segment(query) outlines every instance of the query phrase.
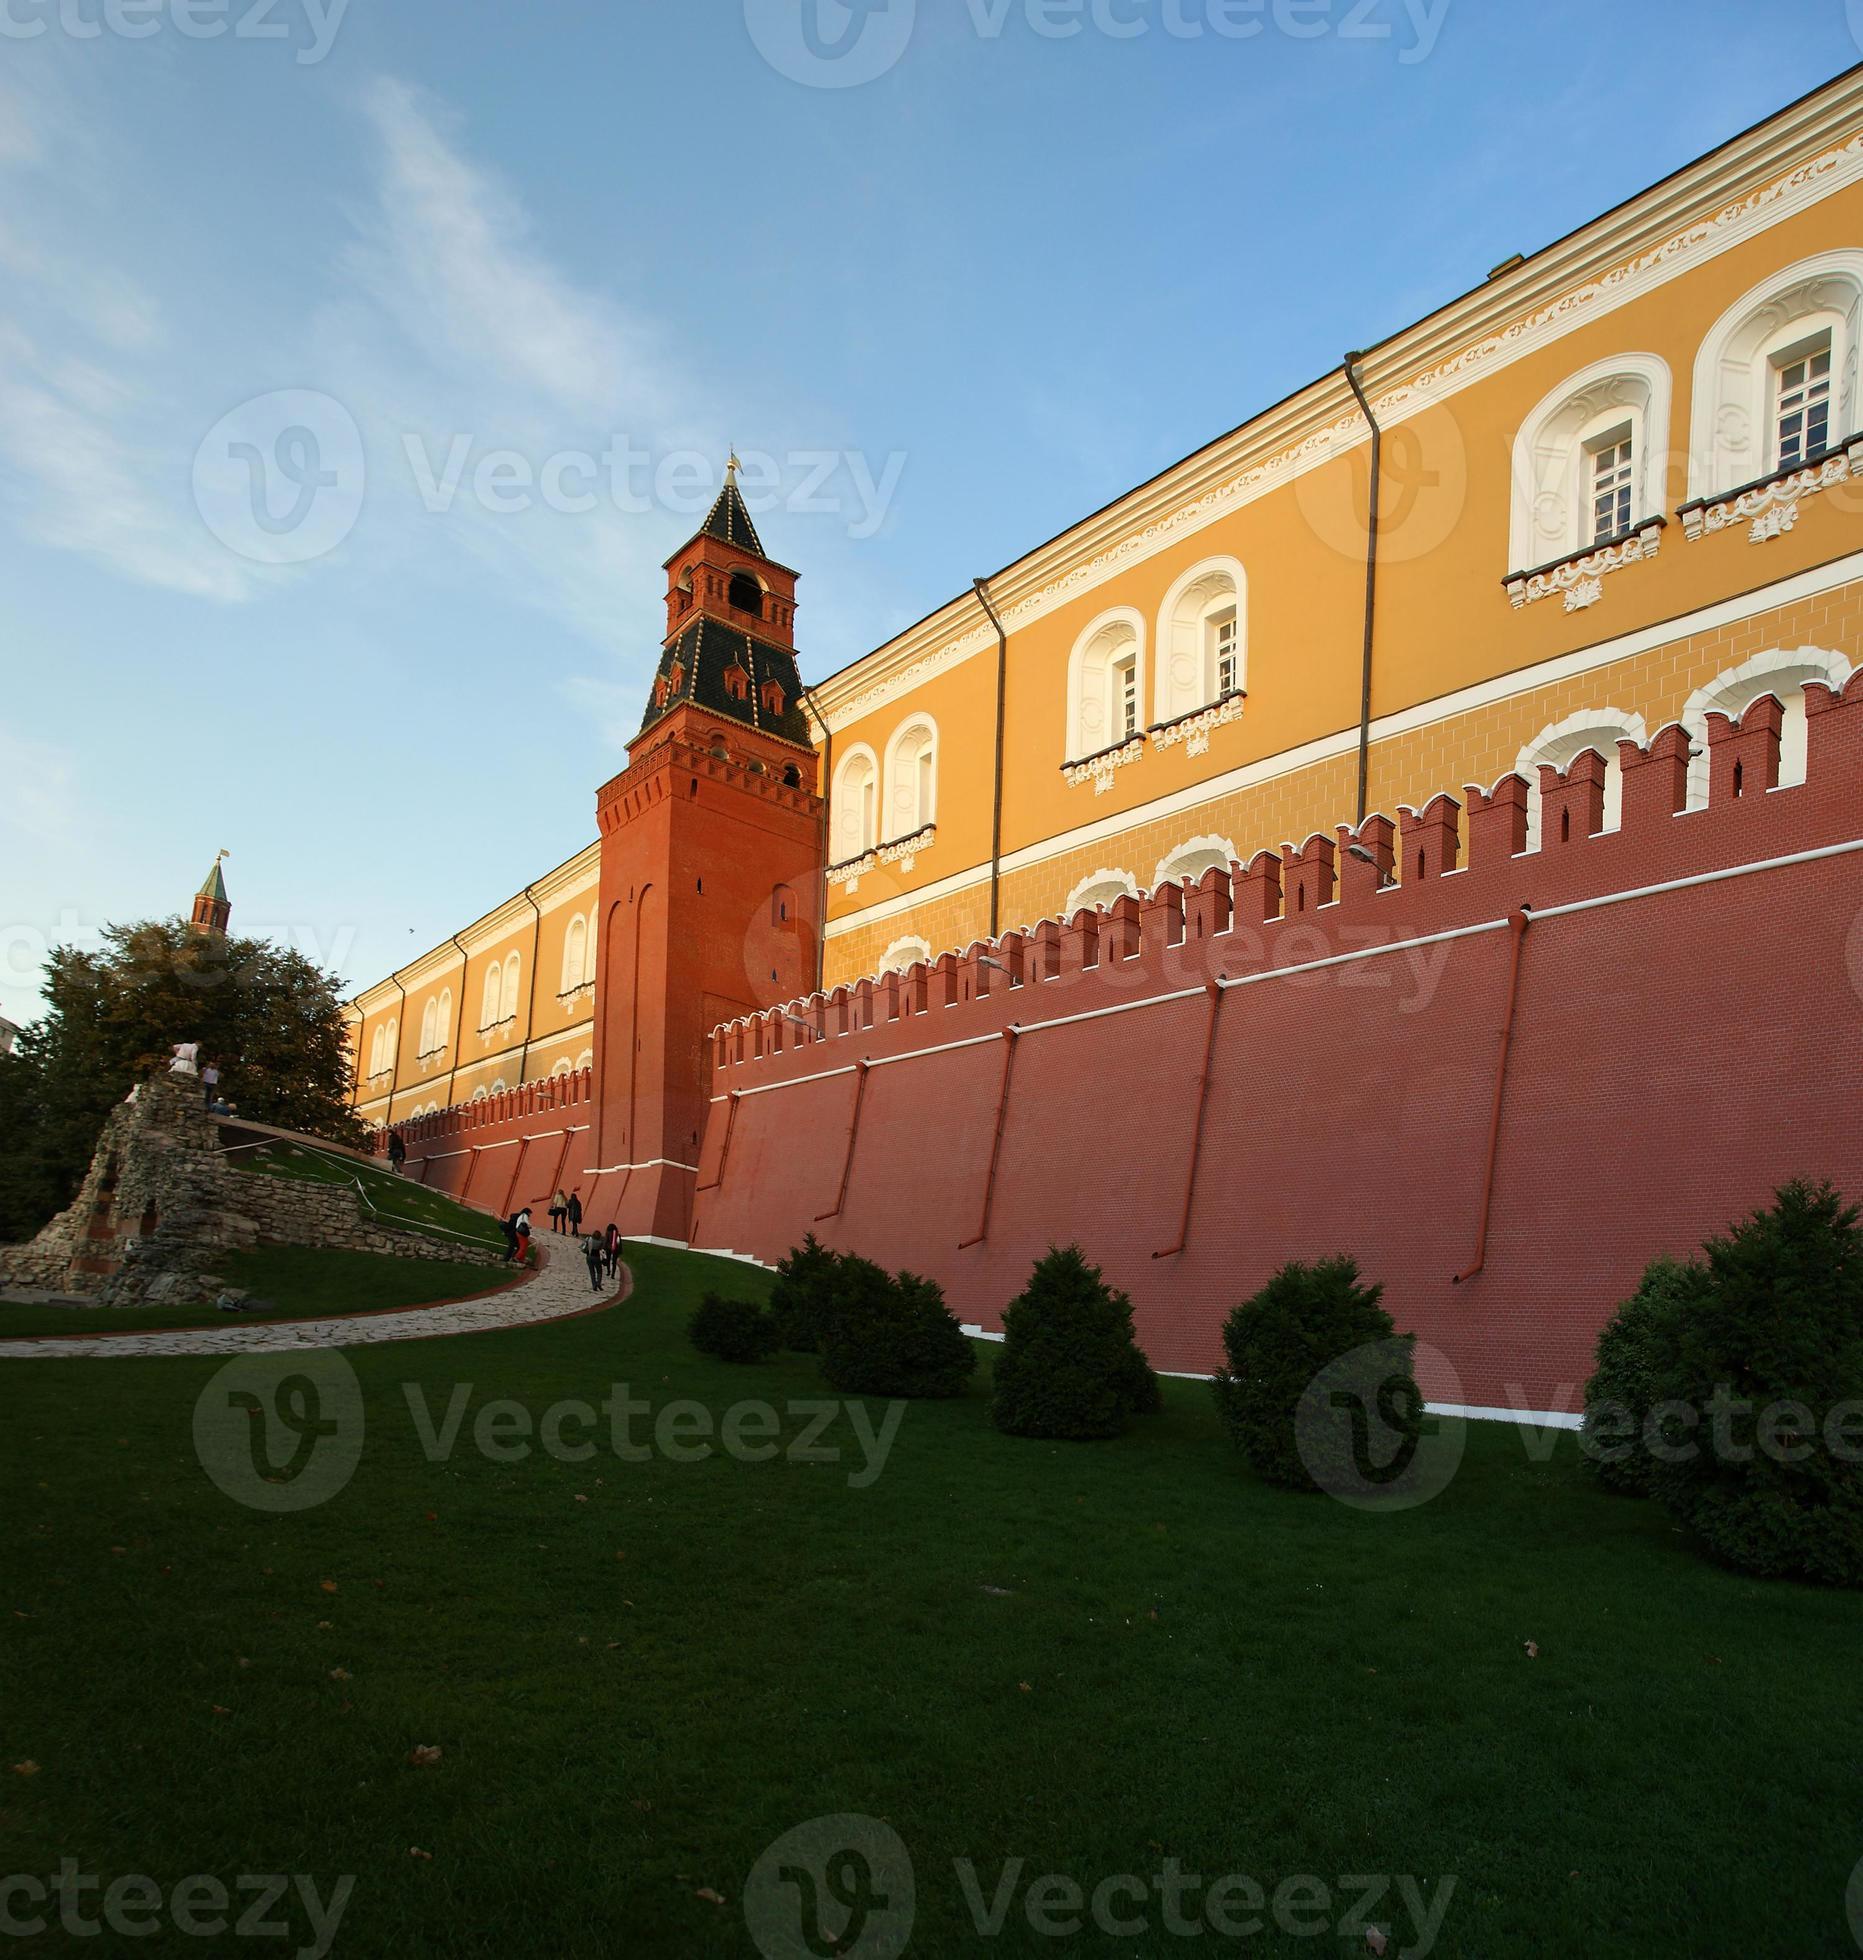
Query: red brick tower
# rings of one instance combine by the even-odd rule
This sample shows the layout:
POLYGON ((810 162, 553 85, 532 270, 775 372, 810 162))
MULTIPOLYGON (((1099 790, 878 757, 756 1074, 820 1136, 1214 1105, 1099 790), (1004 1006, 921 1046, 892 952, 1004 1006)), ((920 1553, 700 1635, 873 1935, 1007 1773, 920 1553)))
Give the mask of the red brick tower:
POLYGON ((709 1081, 709 1033, 720 1022, 794 998, 815 986, 818 881, 824 843, 816 764, 794 651, 795 574, 766 556, 738 489, 734 458, 723 491, 697 535, 668 561, 668 632, 648 707, 626 770, 597 793, 601 848, 599 986, 594 1167, 617 1173, 600 1187, 602 1210, 613 1204, 625 1233, 687 1239, 709 1081))
POLYGON ((208 876, 194 898, 190 923, 193 929, 216 936, 224 936, 230 919, 230 902, 220 867, 222 861, 229 853, 223 849, 218 853, 208 876))

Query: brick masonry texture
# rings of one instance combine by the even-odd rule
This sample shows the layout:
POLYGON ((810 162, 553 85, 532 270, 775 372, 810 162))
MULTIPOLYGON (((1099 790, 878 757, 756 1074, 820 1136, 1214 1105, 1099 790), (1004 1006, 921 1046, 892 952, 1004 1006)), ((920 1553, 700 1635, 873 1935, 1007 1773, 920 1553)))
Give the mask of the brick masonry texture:
MULTIPOLYGON (((1076 1240, 1135 1301, 1142 1342, 1158 1367, 1204 1373, 1219 1363, 1222 1317, 1285 1260, 1351 1252, 1420 1342, 1419 1376, 1438 1402, 1573 1410, 1602 1324, 1654 1254, 1686 1252, 1801 1174, 1863 1196, 1863 1127, 1855 1118, 1863 1023, 1863 675, 1841 693, 1808 688, 1808 780, 1777 789, 1780 711, 1772 697, 1709 724, 1713 793, 1707 809, 1683 808, 1689 738, 1675 725, 1623 748, 1622 826, 1600 835, 1604 760, 1541 774, 1545 844, 1525 853, 1526 784, 1519 777, 1379 819, 1111 909, 1005 936, 992 952, 1019 985, 968 953, 793 1005, 825 1033, 811 1041, 775 1012, 722 1031, 692 1242, 773 1260, 812 1229, 829 1244, 936 1277, 959 1316, 991 1328, 1049 1244, 1076 1240), (1499 1133, 1488 1194, 1490 1118, 1505 1054, 1499 1133), (1394 885, 1344 850, 1350 841, 1401 873, 1394 885), (1503 1049, 1516 931, 1520 953, 1511 1045, 1503 1049), (1489 1219, 1486 1265, 1466 1279, 1482 1234, 1489 1219)), ((1746 655, 1739 642, 1704 653, 1691 673, 1713 672, 1746 655)))

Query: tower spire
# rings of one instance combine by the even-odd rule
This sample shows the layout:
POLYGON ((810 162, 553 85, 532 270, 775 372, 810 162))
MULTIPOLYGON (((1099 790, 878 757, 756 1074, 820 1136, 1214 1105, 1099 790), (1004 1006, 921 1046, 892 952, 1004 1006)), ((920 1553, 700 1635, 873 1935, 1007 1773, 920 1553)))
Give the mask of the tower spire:
POLYGON ((230 917, 230 901, 220 866, 231 853, 224 847, 218 851, 208 874, 194 898, 190 923, 193 929, 218 936, 224 936, 230 917))

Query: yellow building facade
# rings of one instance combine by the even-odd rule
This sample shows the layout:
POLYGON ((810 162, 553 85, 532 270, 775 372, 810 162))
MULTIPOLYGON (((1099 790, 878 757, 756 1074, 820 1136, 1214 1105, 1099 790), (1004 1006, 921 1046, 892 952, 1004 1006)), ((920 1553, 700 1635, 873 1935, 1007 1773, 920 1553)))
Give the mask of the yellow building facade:
MULTIPOLYGON (((1863 659, 1863 459, 1858 396, 1863 300, 1863 75, 1851 73, 1345 364, 1023 557, 811 690, 828 803, 822 984, 832 986, 1304 838, 1472 784, 1616 743, 1775 691, 1786 704, 1785 780, 1802 767, 1802 686, 1863 659)), ((361 1112, 397 1118, 575 1063, 593 1041, 594 990, 564 989, 566 935, 594 904, 595 847, 356 1001, 361 1112), (503 978, 515 955, 520 1001, 513 1021, 503 978)))

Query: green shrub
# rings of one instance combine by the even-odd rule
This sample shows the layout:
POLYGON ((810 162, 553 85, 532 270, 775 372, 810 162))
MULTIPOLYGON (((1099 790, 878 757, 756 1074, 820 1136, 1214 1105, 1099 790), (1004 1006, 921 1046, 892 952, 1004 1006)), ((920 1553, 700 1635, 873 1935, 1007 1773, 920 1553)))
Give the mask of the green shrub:
POLYGON ((688 1323, 688 1336, 699 1351, 736 1363, 748 1363, 763 1360, 776 1351, 779 1344, 777 1329, 770 1315, 755 1301, 707 1293, 688 1323))
POLYGON ((1155 1412, 1161 1406, 1157 1379, 1136 1342, 1129 1297, 1105 1284, 1099 1268, 1088 1263, 1079 1247, 1054 1248, 1036 1263, 1026 1288, 1004 1311, 1005 1340, 996 1362, 992 1418, 998 1428, 1011 1435, 1063 1439, 1095 1439, 1121 1435, 1131 1416, 1155 1412))
POLYGON ((841 1392, 897 1398, 947 1398, 962 1394, 975 1368, 976 1354, 935 1283, 904 1272, 895 1278, 864 1258, 841 1258, 826 1316, 820 1352, 824 1378, 841 1392))
POLYGON ((1671 1331, 1653 1385, 1659 1426, 1648 1480, 1652 1494, 1720 1559, 1749 1573, 1863 1586, 1863 1240, 1856 1207, 1846 1207, 1833 1188, 1796 1181, 1779 1190, 1776 1203, 1706 1245, 1707 1279, 1671 1331))
POLYGON ((1232 1439, 1260 1476, 1290 1489, 1341 1494, 1375 1485, 1392 1492, 1415 1456, 1422 1429, 1422 1399, 1412 1375, 1413 1335, 1400 1336, 1380 1303, 1381 1285, 1361 1285, 1355 1260, 1339 1257, 1283 1266, 1257 1294, 1231 1311, 1222 1332, 1227 1365, 1213 1380, 1218 1411, 1232 1439), (1374 1415, 1395 1472, 1380 1472, 1368 1460, 1369 1425, 1374 1415))
POLYGON ((1651 1464, 1647 1444, 1649 1417, 1659 1398, 1656 1384, 1680 1320, 1696 1308, 1709 1281, 1708 1269, 1699 1262, 1657 1258, 1646 1270, 1635 1294, 1620 1306, 1598 1338, 1596 1371, 1586 1385, 1581 1451, 1603 1487, 1623 1494, 1648 1495, 1651 1464))
POLYGON ((768 1306, 784 1349, 810 1353, 819 1352, 842 1256, 821 1245, 811 1233, 779 1263, 768 1306))

